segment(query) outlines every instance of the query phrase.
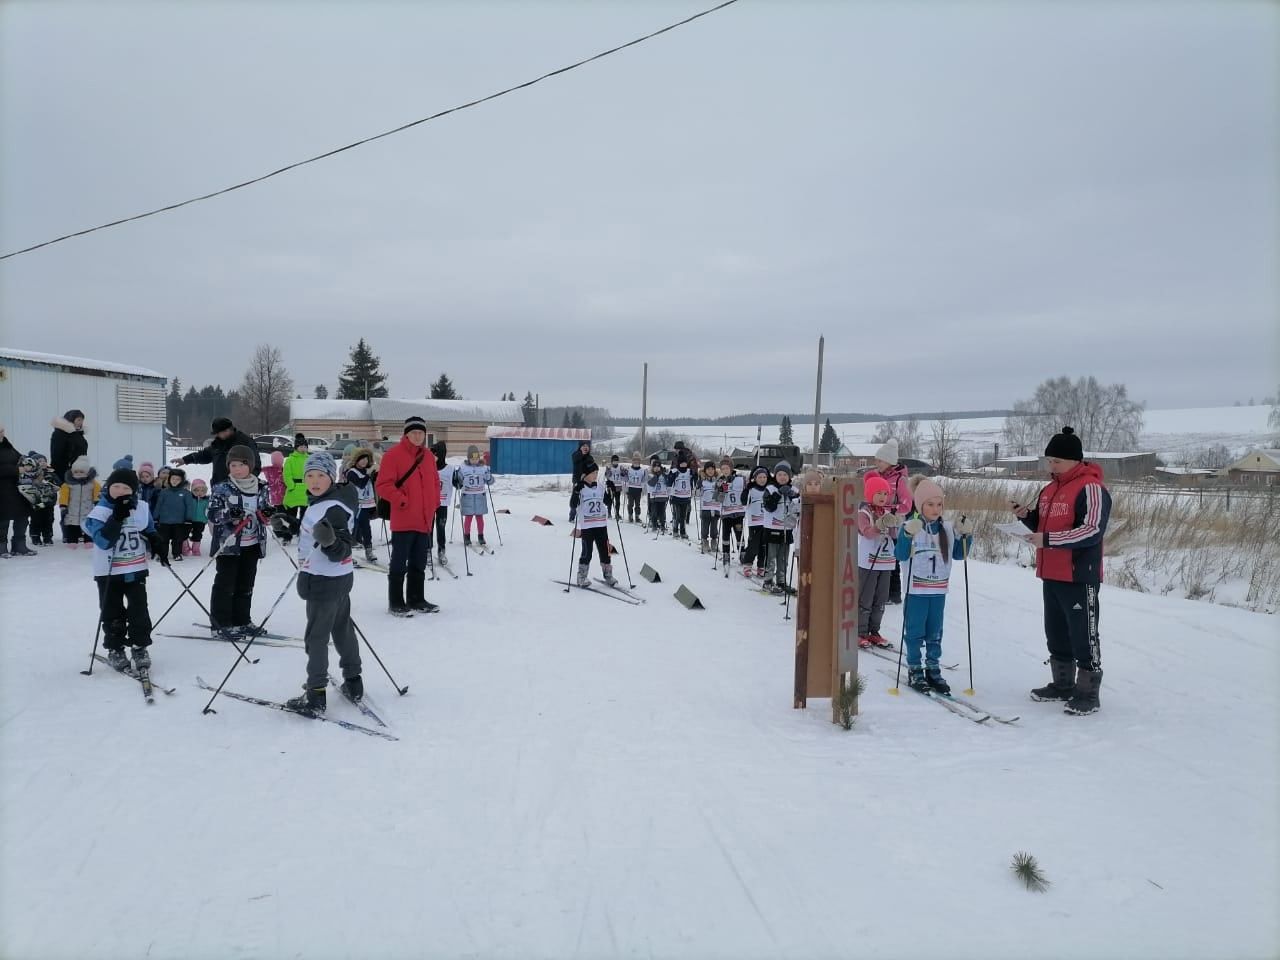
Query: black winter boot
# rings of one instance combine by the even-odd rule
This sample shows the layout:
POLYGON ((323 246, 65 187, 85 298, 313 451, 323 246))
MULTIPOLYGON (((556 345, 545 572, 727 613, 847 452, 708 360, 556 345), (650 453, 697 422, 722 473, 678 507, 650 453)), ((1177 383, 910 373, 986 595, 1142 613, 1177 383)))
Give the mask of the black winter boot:
POLYGON ((29 548, 25 537, 18 537, 13 539, 10 552, 12 556, 36 556, 37 553, 29 548))
POLYGON ((1052 679, 1050 683, 1044 686, 1030 691, 1030 698, 1034 701, 1042 702, 1059 701, 1069 701, 1075 693, 1076 679, 1076 666, 1073 661, 1065 660, 1051 659, 1050 663, 1052 675, 1052 679))
POLYGON ((284 705, 286 709, 307 715, 315 715, 322 714, 326 711, 327 705, 326 689, 322 687, 305 689, 304 694, 286 701, 284 705))
POLYGON ((363 699, 363 687, 361 675, 344 680, 340 688, 343 694, 353 701, 358 702, 363 699))
POLYGON ((412 614, 405 602, 404 591, 405 573, 388 573, 389 612, 394 616, 403 617, 412 614))
POLYGON ((407 574, 407 605, 411 611, 431 613, 438 611, 438 606, 425 600, 424 594, 425 586, 425 571, 410 569, 407 574))
POLYGON ((1071 715, 1080 716, 1096 713, 1100 708, 1100 686, 1103 674, 1102 669, 1090 670, 1079 668, 1076 673, 1074 694, 1064 708, 1064 712, 1071 715))

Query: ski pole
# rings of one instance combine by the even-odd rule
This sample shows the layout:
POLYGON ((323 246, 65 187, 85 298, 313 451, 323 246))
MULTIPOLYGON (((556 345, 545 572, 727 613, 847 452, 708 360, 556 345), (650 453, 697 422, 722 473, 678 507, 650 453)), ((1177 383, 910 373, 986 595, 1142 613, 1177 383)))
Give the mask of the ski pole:
MULTIPOLYGON (((190 589, 205 573, 217 558, 216 550, 206 563, 189 584, 185 584, 186 592, 190 594, 190 589)), ((181 599, 184 594, 180 593, 159 618, 152 625, 152 630, 156 630, 181 599)), ((231 537, 237 536, 247 519, 238 524, 232 532, 231 537)))
POLYGON ((457 514, 460 508, 460 493, 455 492, 451 513, 449 542, 454 544, 454 534, 456 527, 456 522, 457 514))
MULTIPOLYGON (((576 535, 577 532, 575 527, 574 535, 571 535, 571 548, 570 565, 566 580, 566 586, 563 592, 569 593, 573 580, 572 572, 573 568, 573 561, 576 551, 576 547, 578 538, 576 535)), ((624 563, 625 561, 625 552, 624 554, 624 563)))
MULTIPOLYGON (((970 615, 970 603, 969 580, 967 570, 967 542, 961 534, 961 544, 963 563, 965 598, 967 644, 968 653, 970 682, 969 688, 964 690, 964 695, 974 696, 973 663, 970 615)), ((961 518, 963 524, 966 518, 963 514, 961 518)))
MULTIPOLYGON (((474 576, 470 570, 469 561, 469 552, 468 545, 464 543, 463 551, 464 561, 464 567, 468 577, 474 576)), ((451 534, 450 542, 452 543, 452 536, 451 534)), ((457 510, 455 510, 455 519, 456 515, 457 510)))
MULTIPOLYGON (((190 586, 166 563, 164 567, 180 584, 184 593, 190 594, 191 598, 195 601, 205 615, 209 618, 209 622, 216 630, 219 626, 208 609, 191 591, 190 586)), ((235 641, 230 640, 240 657, 248 659, 242 649, 235 641)), ((252 664, 259 663, 258 659, 248 660, 252 664)))
POLYGON ((354 629, 363 641, 393 685, 401 696, 407 694, 409 687, 406 685, 402 687, 398 685, 377 653, 368 640, 362 629, 361 629, 353 618, 351 622, 354 629))
POLYGON ((791 619, 789 613, 789 603, 792 592, 790 585, 792 581, 794 570, 798 560, 798 554, 793 554, 791 558, 791 562, 788 566, 787 580, 784 585, 785 598, 784 603, 784 621, 788 621, 791 619))
POLYGON ((490 488, 488 497, 490 513, 492 517, 494 525, 499 541, 500 546, 504 545, 501 535, 499 523, 497 516, 496 504, 494 502, 492 488, 490 488))
POLYGON ((253 644, 254 640, 264 632, 267 623, 286 594, 297 578, 298 572, 296 568, 289 580, 269 610, 267 615, 259 625, 249 633, 249 639, 239 657, 235 660, 225 676, 219 684, 202 710, 202 714, 216 713, 212 706, 213 702, 240 663, 242 659, 247 659, 247 651, 253 644))
POLYGON ((95 637, 88 670, 81 671, 81 675, 91 676, 96 659, 96 653, 102 626, 101 608, 95 631, 95 637))
POLYGON ((899 655, 895 678, 895 686, 888 691, 893 696, 899 695, 899 685, 906 633, 908 608, 907 601, 910 595, 911 570, 914 554, 914 538, 913 538, 907 567, 906 590, 904 594, 903 613, 903 621, 899 647, 899 655))
POLYGON ((621 518, 615 518, 617 528, 619 536, 620 546, 624 560, 624 568, 627 574, 628 582, 631 588, 634 589, 636 585, 631 579, 629 569, 629 564, 625 549, 625 542, 623 538, 621 518))

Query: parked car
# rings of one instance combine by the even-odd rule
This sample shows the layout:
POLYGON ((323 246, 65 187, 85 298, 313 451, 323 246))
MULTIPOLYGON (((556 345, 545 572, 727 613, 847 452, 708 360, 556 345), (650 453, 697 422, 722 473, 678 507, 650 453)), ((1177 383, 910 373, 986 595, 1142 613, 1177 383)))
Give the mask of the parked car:
POLYGON ((778 462, 785 460, 791 465, 794 474, 798 474, 803 466, 803 456, 798 445, 767 444, 755 447, 749 455, 744 456, 736 450, 733 459, 735 469, 751 470, 758 464, 772 471, 778 462))
POLYGON ((316 437, 306 437, 309 450, 314 451, 327 450, 330 446, 329 441, 316 437))
POLYGON ((260 452, 270 452, 278 450, 285 454, 291 453, 293 449, 292 437, 275 434, 266 434, 253 437, 255 444, 260 452))

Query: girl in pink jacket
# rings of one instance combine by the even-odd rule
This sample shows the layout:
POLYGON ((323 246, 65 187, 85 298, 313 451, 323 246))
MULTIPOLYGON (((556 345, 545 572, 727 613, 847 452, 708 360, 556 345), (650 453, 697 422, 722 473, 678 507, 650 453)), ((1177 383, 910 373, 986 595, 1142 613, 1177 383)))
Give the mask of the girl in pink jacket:
POLYGON ((279 506, 283 504, 285 489, 283 478, 283 469, 284 457, 281 451, 277 450, 272 452, 270 465, 262 467, 262 473, 266 481, 268 490, 268 502, 273 506, 279 506))
MULTIPOLYGON (((888 511, 904 519, 911 512, 913 505, 912 493, 908 483, 907 468, 899 462, 898 443, 896 439, 889 439, 876 452, 873 473, 885 480, 889 488, 887 503, 888 511)), ((902 597, 900 567, 895 561, 890 580, 888 602, 892 604, 901 604, 902 597)))

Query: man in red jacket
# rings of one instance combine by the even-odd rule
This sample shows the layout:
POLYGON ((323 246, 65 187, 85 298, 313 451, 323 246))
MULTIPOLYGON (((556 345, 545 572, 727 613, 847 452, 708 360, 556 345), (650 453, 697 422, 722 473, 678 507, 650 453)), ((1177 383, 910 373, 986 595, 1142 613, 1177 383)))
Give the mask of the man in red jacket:
POLYGON ((440 500, 440 482, 434 457, 424 446, 427 436, 425 420, 415 416, 406 419, 402 440, 383 455, 376 484, 377 495, 389 503, 391 510, 391 557, 388 584, 390 613, 400 617, 411 616, 413 611, 436 612, 439 608, 424 597, 425 572, 432 548, 432 533, 440 500))
POLYGON ((1029 540, 1036 549, 1036 570, 1043 583, 1044 620, 1053 681, 1031 691, 1031 699, 1039 701, 1066 701, 1065 712, 1075 715, 1095 713, 1100 707, 1099 691, 1102 675, 1098 629, 1099 617, 1098 595, 1103 575, 1103 541, 1112 502, 1097 464, 1085 463, 1080 439, 1069 425, 1051 438, 1045 451, 1052 480, 1040 493, 1036 509, 1013 503, 1014 514, 1035 533, 1029 540))

